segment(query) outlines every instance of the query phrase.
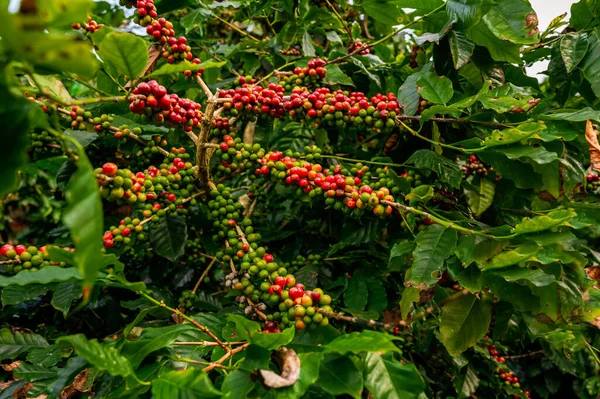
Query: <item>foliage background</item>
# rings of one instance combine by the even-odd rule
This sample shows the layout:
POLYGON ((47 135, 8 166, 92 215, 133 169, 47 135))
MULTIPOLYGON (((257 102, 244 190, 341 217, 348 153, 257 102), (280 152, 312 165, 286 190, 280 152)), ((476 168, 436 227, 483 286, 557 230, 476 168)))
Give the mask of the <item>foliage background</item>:
MULTIPOLYGON (((367 0, 350 3, 278 0, 199 2, 188 0, 156 1, 157 12, 173 23, 178 36, 184 34, 202 64, 168 64, 159 53, 152 71, 146 70, 153 56, 145 30, 132 22, 134 9, 86 0, 21 1, 18 7, 0 0, 0 115, 4 152, 0 159, 1 241, 46 249, 41 267, 27 270, 25 258, 3 257, 0 263, 2 397, 342 397, 407 398, 528 397, 595 397, 599 395, 597 251, 599 149, 592 123, 600 120, 597 99, 600 88, 599 2, 581 0, 572 5, 570 18, 556 18, 544 32, 538 32, 536 16, 527 0, 367 0), (216 151, 209 168, 198 168, 205 176, 192 184, 179 215, 151 218, 131 244, 102 249, 102 234, 125 216, 142 217, 145 206, 107 200, 99 186, 105 184, 101 168, 107 161, 136 172, 164 163, 159 153, 183 146, 188 154, 204 153, 179 126, 144 119, 129 110, 133 94, 128 81, 156 79, 171 92, 207 107, 214 91, 239 88, 240 75, 277 84, 276 72, 305 66, 316 57, 330 61, 324 81, 306 83, 367 93, 394 93, 403 105, 391 128, 365 126, 347 114, 336 127, 286 113, 280 120, 260 115, 249 137, 267 154, 278 150, 306 160, 318 145, 324 167, 340 165, 348 176, 360 161, 372 173, 363 180, 395 189, 392 215, 381 218, 368 211, 360 217, 341 200, 329 204, 322 196, 308 196, 273 175, 256 178, 254 166, 236 175, 218 163, 216 151), (261 243, 308 288, 320 287, 333 298, 328 326, 270 333, 258 313, 234 301, 241 291, 231 284, 223 239, 212 240, 223 229, 209 220, 210 197, 201 192, 211 173, 247 208, 257 198, 251 217, 261 243), (256 376, 263 370, 282 372, 270 356, 282 346, 297 352, 301 372, 289 387, 274 388, 256 376), (544 83, 526 74, 525 67, 542 60, 549 62, 544 83), (71 23, 89 24, 88 15, 103 26, 99 30, 71 29, 71 23), (210 92, 183 71, 200 69, 210 92), (69 116, 72 105, 91 113, 91 120, 69 116), (140 128, 125 141, 114 135, 127 129, 140 128), (350 45, 358 40, 371 52, 363 54, 350 45), (239 342, 233 352, 219 342, 239 342), (202 277, 213 258, 215 267, 202 277)), ((242 111, 230 131, 240 137, 256 116, 242 111)), ((214 149, 223 141, 224 132, 210 131, 214 149)))

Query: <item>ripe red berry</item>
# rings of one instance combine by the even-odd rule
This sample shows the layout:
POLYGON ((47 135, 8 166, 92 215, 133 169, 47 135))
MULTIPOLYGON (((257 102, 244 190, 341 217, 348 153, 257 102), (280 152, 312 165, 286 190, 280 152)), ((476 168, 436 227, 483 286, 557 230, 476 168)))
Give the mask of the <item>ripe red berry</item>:
POLYGON ((265 254, 263 258, 265 261, 269 263, 272 262, 274 258, 273 257, 271 254, 265 254))
POLYGON ((3 255, 1 256, 6 257, 8 251, 15 250, 15 249, 12 245, 8 244, 6 244, 1 247, 0 248, 0 255, 3 255))
POLYGON ((102 166, 102 170, 103 174, 110 176, 111 176, 115 175, 118 169, 118 167, 116 164, 108 162, 109 163, 106 163, 102 166))
POLYGON ((286 285, 287 279, 285 277, 279 276, 275 279, 275 284, 281 287, 284 287, 286 285))
POLYGON ((15 248, 16 253, 19 255, 27 251, 27 247, 23 245, 17 245, 15 248))

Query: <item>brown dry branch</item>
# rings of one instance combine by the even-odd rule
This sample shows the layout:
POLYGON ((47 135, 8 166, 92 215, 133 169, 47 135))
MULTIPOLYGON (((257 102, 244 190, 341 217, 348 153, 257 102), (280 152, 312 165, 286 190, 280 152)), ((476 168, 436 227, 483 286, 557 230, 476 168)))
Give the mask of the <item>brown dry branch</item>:
POLYGON ((585 137, 589 145, 590 160, 592 169, 600 172, 600 145, 598 141, 598 131, 596 126, 589 119, 586 123, 585 137))

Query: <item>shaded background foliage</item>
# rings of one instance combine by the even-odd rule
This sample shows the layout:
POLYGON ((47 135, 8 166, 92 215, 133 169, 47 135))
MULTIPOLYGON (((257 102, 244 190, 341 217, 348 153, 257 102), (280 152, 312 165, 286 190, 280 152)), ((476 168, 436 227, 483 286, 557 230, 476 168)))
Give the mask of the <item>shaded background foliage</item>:
MULTIPOLYGON (((168 64, 151 45, 145 30, 134 22, 133 9, 101 1, 20 1, 0 0, 1 130, 6 148, 0 160, 1 241, 47 248, 46 266, 33 271, 15 269, 16 261, 2 257, 0 354, 4 363, 1 397, 191 397, 373 397, 377 398, 516 397, 597 397, 600 389, 598 350, 598 196, 598 139, 591 123, 600 120, 597 99, 600 89, 599 3, 585 0, 573 4, 570 18, 557 17, 543 33, 538 31, 536 14, 527 0, 368 0, 352 2, 266 0, 198 2, 189 0, 155 1, 159 15, 171 21, 178 36, 183 33, 202 64, 168 64), (227 286, 228 267, 222 256, 206 276, 201 276, 221 248, 203 196, 189 202, 188 213, 164 217, 143 227, 150 244, 102 249, 102 233, 132 211, 100 197, 97 168, 109 161, 136 171, 161 162, 161 157, 132 140, 121 142, 113 136, 124 124, 152 148, 196 150, 181 127, 153 123, 129 111, 130 78, 156 79, 171 92, 206 105, 206 92, 185 71, 203 69, 202 78, 211 91, 238 87, 241 76, 285 85, 286 73, 316 57, 330 61, 322 84, 337 90, 395 94, 403 106, 391 129, 366 127, 353 117, 334 127, 297 117, 257 117, 253 140, 268 151, 293 151, 306 158, 312 145, 320 147, 324 166, 361 169, 357 162, 369 167, 373 183, 397 188, 394 214, 388 217, 356 216, 346 203, 327 204, 274 179, 254 179, 254 170, 236 175, 219 168, 219 153, 212 158, 212 170, 247 209, 256 198, 252 224, 266 247, 308 288, 323 287, 343 316, 332 316, 331 325, 266 334, 261 318, 249 319, 234 299, 240 292, 227 286), (270 388, 255 380, 256 370, 279 370, 271 356, 281 345, 297 352, 300 363, 299 379, 287 388, 270 388), (54 111, 76 104, 101 120, 80 125, 54 111), (527 75, 524 68, 544 59, 549 62, 544 82, 527 75), (231 359, 220 345, 182 345, 183 342, 241 341, 231 359), (91 30, 87 15, 103 27, 91 30), (198 281, 200 289, 185 297, 198 281), (177 309, 183 303, 186 319, 177 309)), ((247 115, 238 119, 239 137, 253 117, 247 115)))

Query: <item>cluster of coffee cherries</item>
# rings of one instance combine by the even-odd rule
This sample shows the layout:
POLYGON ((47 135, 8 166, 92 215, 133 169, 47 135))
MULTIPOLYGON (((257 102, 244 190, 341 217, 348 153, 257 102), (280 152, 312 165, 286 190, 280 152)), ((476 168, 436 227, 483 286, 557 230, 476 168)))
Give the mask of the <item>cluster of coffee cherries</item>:
POLYGON ((357 40, 352 44, 348 47, 348 52, 351 53, 357 51, 357 54, 361 55, 365 55, 370 54, 370 47, 364 43, 360 42, 362 41, 357 40), (361 49, 363 50, 358 50, 361 49))
POLYGON ((588 173, 586 176, 586 187, 588 191, 593 192, 597 192, 599 187, 600 187, 600 177, 598 174, 594 173, 588 173))
POLYGON ((378 94, 368 99, 363 92, 333 91, 325 87, 317 89, 311 92, 303 88, 294 88, 289 96, 284 95, 284 87, 280 85, 270 84, 268 89, 263 89, 257 86, 245 85, 241 88, 221 91, 219 95, 222 99, 231 98, 232 102, 225 102, 223 105, 226 111, 235 116, 239 114, 264 115, 277 118, 286 116, 293 120, 304 121, 311 124, 315 127, 324 126, 331 126, 342 127, 350 125, 360 128, 370 128, 377 132, 391 132, 396 125, 395 117, 401 113, 400 104, 393 92, 386 95, 378 94))
MULTIPOLYGON (((272 83, 266 88, 245 83, 242 86, 235 89, 223 90, 219 92, 219 97, 223 99, 231 98, 231 102, 224 102, 223 106, 226 112, 232 115, 236 116, 241 112, 245 114, 258 115, 266 115, 275 118, 280 118, 284 116, 285 112, 283 107, 284 97, 284 87, 272 83)), ((248 77, 241 77, 245 82, 248 77)))
POLYGON ((175 34, 172 23, 163 18, 153 20, 150 24, 146 25, 146 31, 148 35, 152 37, 152 40, 164 45, 172 38, 174 38, 175 34))
POLYGON ((297 255, 295 259, 291 262, 282 263, 282 265, 288 269, 288 271, 292 272, 300 268, 305 266, 310 265, 316 266, 320 264, 323 258, 320 254, 310 254, 306 257, 302 255, 297 255))
POLYGON ((95 32, 103 26, 105 26, 103 24, 99 24, 95 21, 89 16, 87 18, 87 22, 82 24, 78 23, 73 23, 72 26, 73 29, 78 30, 82 29, 87 33, 93 33, 95 32))
POLYGON ((60 263, 52 262, 44 258, 48 256, 48 254, 45 247, 39 248, 35 246, 31 246, 4 244, 0 249, 0 256, 14 262, 8 262, 4 265, 5 269, 8 273, 17 273, 23 269, 32 271, 36 271, 51 264, 56 265, 60 265, 60 263))
POLYGON ((50 156, 57 155, 62 153, 62 148, 60 143, 55 136, 44 130, 40 131, 31 131, 30 136, 30 141, 31 139, 29 154, 32 159, 37 159, 50 156))
POLYGON ((210 133, 211 137, 215 137, 218 138, 223 139, 227 136, 235 138, 238 131, 237 127, 230 124, 229 118, 217 116, 213 118, 212 127, 210 133))
POLYGON ((111 127, 111 123, 114 122, 114 117, 110 116, 106 114, 103 114, 99 117, 95 117, 93 118, 94 130, 99 133, 105 131, 111 127))
POLYGON ((187 39, 183 35, 178 38, 172 37, 168 39, 166 48, 162 53, 162 57, 166 59, 168 63, 173 64, 181 60, 186 60, 194 62, 192 63, 200 64, 200 58, 194 58, 189 45, 187 45, 187 39))
MULTIPOLYGON (((121 220, 118 227, 114 226, 105 233, 104 238, 105 247, 110 248, 119 242, 130 243, 128 239, 132 233, 141 233, 144 229, 143 225, 149 222, 157 222, 168 213, 172 215, 186 215, 187 211, 182 204, 195 190, 193 185, 194 175, 192 165, 188 160, 190 155, 180 151, 176 156, 172 151, 159 168, 150 165, 145 172, 135 173, 128 169, 119 169, 115 163, 105 163, 102 167, 95 170, 100 188, 100 193, 102 197, 120 204, 128 204, 136 207, 141 213, 141 217, 148 219, 144 222, 138 218, 133 219, 129 218, 121 220)), ((138 236, 142 242, 146 237, 138 236)), ((193 198, 191 204, 196 203, 193 198)))
POLYGON ((337 210, 347 209, 357 216, 362 216, 367 209, 377 216, 385 216, 392 214, 393 208, 389 203, 394 202, 394 198, 387 187, 382 187, 376 190, 362 182, 361 177, 364 173, 364 169, 357 170, 357 175, 344 174, 342 166, 338 164, 331 168, 324 168, 320 163, 313 163, 284 155, 280 152, 270 152, 258 162, 263 165, 255 170, 257 176, 270 176, 289 185, 297 185, 299 193, 304 192, 313 198, 320 197, 325 197, 325 204, 331 206, 337 210))
POLYGON ((195 300, 196 296, 192 291, 184 290, 181 294, 178 301, 179 303, 179 309, 183 311, 185 310, 189 310, 192 308, 194 300, 195 300))
POLYGON ((141 95, 143 98, 135 96, 130 99, 130 109, 133 113, 140 114, 152 119, 155 123, 162 123, 166 122, 175 125, 180 125, 184 127, 184 130, 189 131, 198 126, 202 116, 201 108, 200 104, 188 99, 179 97, 175 94, 168 94, 166 88, 154 80, 147 82, 142 82, 137 85, 132 92, 135 95, 141 95))
POLYGON ((280 80, 279 85, 285 88, 285 90, 289 92, 294 88, 301 87, 319 87, 322 81, 326 76, 327 71, 325 70, 326 61, 317 58, 309 60, 307 67, 296 67, 291 75, 280 75, 281 80, 280 80))
POLYGON ((280 54, 290 56, 299 56, 301 55, 300 51, 296 48, 295 47, 286 50, 284 49, 279 50, 280 54))
POLYGON ((237 303, 249 313, 254 310, 248 300, 265 310, 267 304, 276 311, 267 315, 267 321, 273 321, 278 325, 293 325, 302 330, 307 324, 324 325, 328 323, 322 315, 316 316, 316 306, 329 306, 331 298, 318 289, 311 291, 305 290, 304 286, 297 283, 295 277, 283 265, 276 262, 273 255, 267 252, 265 248, 258 244, 261 238, 260 234, 255 231, 251 219, 242 217, 242 205, 233 199, 230 190, 220 183, 210 194, 211 198, 208 204, 209 215, 217 232, 213 238, 218 241, 227 241, 224 249, 216 253, 215 257, 226 265, 232 264, 240 272, 227 274, 225 286, 238 292, 237 303), (291 314, 291 307, 298 313, 291 314))
POLYGON ((70 111, 69 116, 71 119, 71 126, 73 129, 84 130, 86 129, 86 124, 84 123, 92 117, 92 113, 82 108, 77 106, 73 106, 70 111))
POLYGON ((482 162, 476 155, 470 155, 468 159, 464 160, 459 156, 457 156, 457 160, 465 178, 474 175, 484 176, 488 176, 493 170, 492 166, 482 162))
MULTIPOLYGON (((486 342, 484 345, 490 355, 500 366, 496 368, 495 372, 498 376, 501 381, 507 386, 512 386, 513 388, 520 389, 520 385, 518 377, 505 365, 505 359, 498 352, 497 347, 490 342, 486 342)), ((521 391, 528 398, 532 397, 529 391, 521 391)), ((517 399, 521 397, 517 395, 512 396, 517 399)), ((484 337, 487 339, 489 337, 484 337)))
MULTIPOLYGON (((134 2, 126 1, 124 5, 128 7, 136 7, 134 18, 134 22, 146 28, 146 31, 153 41, 157 42, 165 46, 161 54, 162 57, 166 59, 168 63, 173 64, 186 60, 190 61, 196 64, 200 64, 200 59, 194 57, 190 47, 187 43, 187 38, 183 36, 175 39, 175 31, 172 23, 164 18, 158 18, 158 13, 153 0, 138 0, 134 2)), ((187 76, 191 76, 192 72, 188 70, 183 72, 187 76)), ((201 69, 196 72, 201 75, 205 70, 201 69)))
POLYGON ((234 138, 230 136, 225 136, 218 149, 216 150, 214 155, 219 158, 221 161, 217 168, 216 176, 221 176, 228 175, 235 171, 247 169, 255 166, 257 161, 264 156, 265 150, 258 144, 251 145, 249 144, 243 144, 242 140, 238 137, 234 138))
POLYGON ((136 9, 134 17, 134 22, 144 27, 149 26, 158 15, 156 7, 153 0, 138 0, 134 2, 127 2, 124 6, 134 6, 136 9))

